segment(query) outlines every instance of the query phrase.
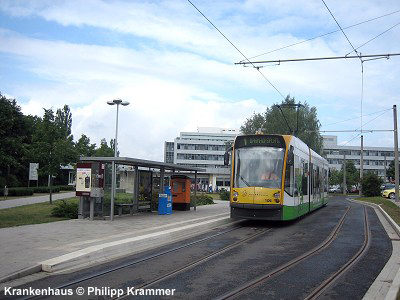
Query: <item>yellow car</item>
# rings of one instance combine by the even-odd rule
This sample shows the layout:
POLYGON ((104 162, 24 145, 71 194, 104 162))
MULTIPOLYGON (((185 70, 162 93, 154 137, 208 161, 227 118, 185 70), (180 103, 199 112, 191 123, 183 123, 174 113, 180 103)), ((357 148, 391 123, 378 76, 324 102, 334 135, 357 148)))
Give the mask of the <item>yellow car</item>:
POLYGON ((393 199, 395 199, 395 190, 394 188, 392 189, 383 190, 381 196, 382 194, 382 197, 393 199))

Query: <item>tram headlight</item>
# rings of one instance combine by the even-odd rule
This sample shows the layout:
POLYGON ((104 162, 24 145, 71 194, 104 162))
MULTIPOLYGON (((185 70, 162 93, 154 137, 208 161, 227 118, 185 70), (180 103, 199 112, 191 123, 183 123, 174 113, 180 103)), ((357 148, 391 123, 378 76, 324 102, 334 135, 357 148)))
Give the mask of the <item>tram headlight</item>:
POLYGON ((278 203, 280 202, 280 192, 278 192, 274 194, 275 202, 278 203))
POLYGON ((238 197, 238 192, 236 191, 234 191, 233 196, 233 201, 237 201, 238 197))

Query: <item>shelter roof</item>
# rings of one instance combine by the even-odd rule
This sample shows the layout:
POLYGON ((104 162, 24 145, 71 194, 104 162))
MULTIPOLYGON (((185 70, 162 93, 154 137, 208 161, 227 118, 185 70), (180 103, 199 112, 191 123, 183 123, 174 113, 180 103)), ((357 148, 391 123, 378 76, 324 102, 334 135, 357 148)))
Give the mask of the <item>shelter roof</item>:
POLYGON ((204 172, 207 170, 200 168, 183 166, 183 165, 174 164, 155 161, 146 160, 134 158, 126 157, 81 157, 80 160, 82 162, 114 162, 118 164, 121 164, 133 166, 145 167, 161 169, 163 168, 166 170, 183 171, 200 172, 204 172))

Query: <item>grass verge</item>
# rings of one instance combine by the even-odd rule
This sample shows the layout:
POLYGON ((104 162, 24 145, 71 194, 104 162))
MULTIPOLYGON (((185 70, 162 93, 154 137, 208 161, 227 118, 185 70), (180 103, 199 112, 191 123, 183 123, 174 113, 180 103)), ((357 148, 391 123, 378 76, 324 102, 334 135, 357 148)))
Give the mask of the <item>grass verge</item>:
MULTIPOLYGON (((0 228, 12 227, 17 226, 45 223, 66 220, 68 219, 66 218, 55 217, 51 215, 51 212, 56 203, 62 200, 55 200, 51 206, 48 202, 28 205, 16 207, 5 209, 0 209, 0 228)), ((72 202, 78 202, 78 197, 74 197, 72 198, 64 199, 65 201, 72 202)))
POLYGON ((364 197, 362 198, 356 198, 356 200, 364 201, 380 205, 399 226, 400 224, 400 207, 399 207, 391 201, 381 197, 364 197))
MULTIPOLYGON (((10 196, 4 197, 6 196, 0 196, 0 201, 9 200, 19 199, 24 198, 30 198, 40 196, 49 196, 49 193, 34 193, 33 195, 25 196, 10 196)), ((53 195, 54 195, 66 193, 72 192, 74 191, 59 191, 61 192, 53 193, 53 195)))

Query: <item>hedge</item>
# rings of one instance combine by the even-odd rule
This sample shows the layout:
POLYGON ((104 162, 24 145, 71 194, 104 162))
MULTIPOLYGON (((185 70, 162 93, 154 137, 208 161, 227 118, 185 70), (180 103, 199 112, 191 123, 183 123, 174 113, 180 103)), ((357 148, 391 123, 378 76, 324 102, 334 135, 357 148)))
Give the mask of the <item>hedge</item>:
MULTIPOLYGON (((8 196, 28 196, 33 195, 34 191, 32 189, 28 188, 8 188, 8 196)), ((2 189, 0 189, 0 196, 4 196, 4 188, 2 189)))
MULTIPOLYGON (((50 188, 46 186, 45 187, 41 186, 43 187, 34 187, 32 188, 35 194, 36 193, 50 193, 50 188)), ((52 188, 52 193, 56 193, 60 192, 60 187, 54 186, 52 188)))

